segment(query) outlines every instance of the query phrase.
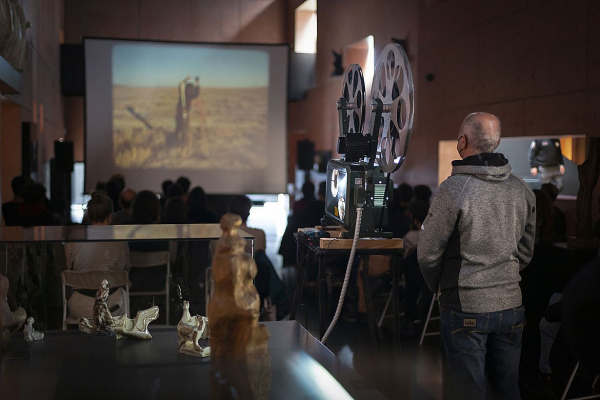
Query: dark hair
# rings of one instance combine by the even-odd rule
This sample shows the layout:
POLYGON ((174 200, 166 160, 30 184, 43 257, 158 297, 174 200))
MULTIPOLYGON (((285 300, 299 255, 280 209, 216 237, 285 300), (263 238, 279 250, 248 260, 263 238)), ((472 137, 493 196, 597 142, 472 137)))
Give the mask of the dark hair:
POLYGON ((160 218, 161 209, 160 202, 153 191, 143 190, 138 193, 133 203, 132 222, 136 224, 152 224, 157 222, 160 218))
POLYGON ((165 197, 168 193, 171 186, 175 184, 174 183, 172 180, 167 180, 163 181, 161 186, 162 190, 162 191, 165 195, 165 197))
POLYGON ((25 185, 26 185, 32 181, 28 178, 23 176, 17 176, 12 179, 11 183, 11 187, 14 194, 14 196, 22 198, 22 191, 25 185))
POLYGON ((188 209, 190 214, 201 213, 207 210, 207 199, 206 194, 202 187, 196 185, 191 191, 188 196, 187 203, 188 209))
POLYGON ((428 214, 429 209, 429 205, 428 204, 423 202, 417 201, 418 202, 413 202, 409 207, 409 211, 411 215, 413 220, 417 220, 418 222, 422 224, 427 216, 428 214))
POLYGON ((181 197, 172 197, 167 199, 165 204, 165 208, 162 221, 163 223, 182 224, 186 222, 186 216, 185 209, 183 201, 181 197))
POLYGON ((106 184, 106 193, 113 203, 113 207, 118 202, 120 193, 125 188, 123 187, 122 186, 122 181, 119 180, 114 178, 111 178, 106 184))
POLYGON ((309 181, 310 182, 305 182, 302 187, 302 191, 304 199, 309 200, 309 199, 313 199, 315 198, 314 194, 315 190, 315 187, 313 183, 309 181))
POLYGON ((38 183, 32 183, 30 184, 26 184, 22 189, 22 196, 24 204, 29 205, 33 205, 42 204, 45 202, 46 194, 46 188, 42 184, 38 183))
POLYGON ((411 201, 414 193, 413 190, 412 186, 406 183, 403 183, 398 186, 397 191, 397 197, 399 202, 403 203, 407 203, 411 201))
POLYGON ((318 194, 320 198, 325 198, 326 196, 326 187, 327 183, 328 182, 324 181, 320 183, 319 186, 318 194))
POLYGON ((231 213, 237 214, 242 218, 242 222, 245 223, 250 215, 250 210, 252 207, 252 202, 247 196, 243 195, 237 195, 232 198, 229 203, 228 210, 231 213))
POLYGON ((416 185, 414 189, 414 194, 417 201, 421 201, 424 202, 429 203, 432 195, 432 191, 431 190, 428 186, 424 185, 416 185))
POLYGON ((186 177, 182 176, 183 177, 179 177, 176 182, 179 186, 180 185, 183 190, 184 194, 187 194, 191 184, 190 180, 186 177))
POLYGON ((95 191, 91 193, 91 198, 87 204, 87 211, 88 219, 90 223, 100 223, 106 221, 111 214, 113 210, 113 201, 103 192, 99 191, 95 191))
POLYGON ((177 197, 182 197, 184 193, 183 189, 182 188, 179 184, 172 184, 168 189, 166 193, 166 198, 177 197))

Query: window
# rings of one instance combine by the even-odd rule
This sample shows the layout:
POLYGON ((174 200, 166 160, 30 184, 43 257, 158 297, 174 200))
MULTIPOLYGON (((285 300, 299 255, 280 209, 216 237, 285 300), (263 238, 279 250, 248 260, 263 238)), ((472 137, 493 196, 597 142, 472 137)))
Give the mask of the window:
POLYGON ((316 0, 307 0, 295 9, 295 38, 294 49, 296 53, 308 53, 312 54, 316 53, 317 27, 317 4, 316 0))

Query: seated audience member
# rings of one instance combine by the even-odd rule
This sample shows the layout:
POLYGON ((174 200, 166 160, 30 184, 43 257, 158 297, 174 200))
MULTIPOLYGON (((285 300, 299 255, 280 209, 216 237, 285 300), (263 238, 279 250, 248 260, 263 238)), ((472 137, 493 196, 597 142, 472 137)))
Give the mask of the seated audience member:
POLYGON ((13 199, 10 201, 2 204, 2 214, 4 221, 5 226, 14 226, 18 225, 19 220, 18 215, 19 207, 23 202, 23 196, 22 191, 26 184, 31 184, 31 179, 21 176, 17 176, 12 179, 11 183, 11 187, 13 192, 13 199))
POLYGON ((123 177, 118 175, 114 175, 106 184, 106 193, 113 202, 113 208, 114 208, 113 212, 117 212, 121 210, 119 203, 119 197, 121 193, 125 188, 125 182, 123 177))
POLYGON ((160 198, 160 202, 162 209, 164 209, 166 200, 167 199, 170 187, 174 185, 174 182, 171 180, 166 180, 161 183, 162 192, 160 198))
POLYGON ((189 222, 198 224, 205 223, 219 223, 214 213, 208 209, 207 197, 202 187, 196 185, 189 194, 187 201, 187 214, 189 222))
POLYGON ((403 214, 405 210, 409 208, 412 203, 413 198, 414 194, 414 190, 411 185, 405 183, 401 183, 395 191, 394 196, 394 202, 397 202, 397 209, 403 214))
POLYGON ((554 210, 550 196, 544 191, 535 189, 537 190, 533 190, 536 200, 536 226, 535 243, 536 245, 545 244, 553 244, 555 232, 554 225, 554 210))
POLYGON ((23 203, 19 206, 18 217, 18 226, 38 226, 55 225, 55 221, 51 211, 48 209, 49 202, 46 196, 46 188, 41 184, 36 183, 27 185, 23 189, 23 203))
POLYGON ((549 184, 543 184, 540 190, 548 195, 551 201, 551 207, 553 208, 554 216, 554 242, 562 242, 566 241, 566 216, 556 205, 556 200, 559 193, 558 187, 552 184, 548 183, 549 184))
POLYGON ((187 202, 188 194, 191 183, 189 179, 187 177, 181 176, 176 180, 176 184, 180 186, 183 190, 182 199, 185 203, 187 202))
POLYGON ((121 209, 113 214, 111 220, 111 225, 122 225, 131 224, 133 219, 132 215, 133 209, 133 202, 137 193, 133 190, 128 188, 129 189, 125 189, 120 193, 118 201, 120 208, 121 209))
POLYGON ((428 186, 424 185, 417 185, 414 189, 415 201, 424 203, 428 205, 430 204, 432 193, 431 189, 428 186))
MULTIPOLYGON (((161 211, 159 199, 153 191, 143 190, 138 193, 133 203, 132 223, 143 225, 158 224, 160 221, 161 211)), ((133 268, 130 273, 131 291, 157 291, 163 289, 165 285, 166 271, 165 265, 156 267, 142 268, 133 268)), ((143 252, 170 251, 169 241, 137 241, 135 242, 129 242, 129 248, 131 252, 143 252)))
MULTIPOLYGON (((247 196, 239 195, 233 197, 230 201, 228 211, 240 216, 242 220, 240 228, 254 236, 254 256, 257 266, 257 274, 255 278, 255 285, 260 296, 261 300, 261 308, 265 305, 265 301, 267 301, 270 294, 270 287, 271 275, 273 267, 265 252, 266 248, 266 236, 263 230, 256 228, 247 227, 247 222, 252 206, 251 200, 247 196)), ((247 253, 251 253, 251 244, 249 241, 245 249, 247 253)))
POLYGON ((413 196, 413 188, 409 185, 405 183, 401 183, 397 189, 395 189, 392 201, 388 207, 388 219, 387 230, 392 232, 394 238, 402 238, 410 231, 411 219, 407 212, 411 203, 411 200, 413 196))
POLYGON ((313 204, 316 200, 315 195, 315 187, 313 183, 309 181, 304 183, 302 187, 302 191, 303 197, 299 200, 294 203, 293 208, 293 215, 299 215, 306 211, 310 209, 313 204))
MULTIPOLYGON (((130 266, 129 255, 129 249, 126 242, 70 242, 65 245, 65 252, 67 268, 78 272, 97 271, 112 271, 129 270, 130 266)), ((87 215, 91 225, 109 225, 113 208, 111 199, 102 192, 94 191, 87 206, 87 215)), ((68 301, 69 313, 75 317, 81 317, 92 318, 95 299, 95 290, 84 290, 78 289, 72 294, 68 301)), ((125 298, 126 294, 123 288, 113 288, 108 300, 108 306, 113 316, 125 314, 125 298)))
POLYGON ((187 220, 185 209, 185 206, 182 199, 179 197, 174 197, 167 199, 161 221, 162 224, 186 224, 187 220))

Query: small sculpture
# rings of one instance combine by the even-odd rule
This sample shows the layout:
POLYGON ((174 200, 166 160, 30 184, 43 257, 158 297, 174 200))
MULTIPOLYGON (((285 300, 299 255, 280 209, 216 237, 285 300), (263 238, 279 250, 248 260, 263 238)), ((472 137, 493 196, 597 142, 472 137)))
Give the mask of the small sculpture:
POLYGON ((211 323, 211 342, 212 362, 222 356, 237 357, 244 357, 255 352, 263 352, 267 347, 269 332, 265 326, 258 323, 260 302, 258 293, 253 283, 253 279, 257 273, 257 267, 251 256, 245 252, 246 241, 240 237, 238 231, 242 219, 236 214, 227 213, 221 218, 221 226, 223 233, 216 246, 216 253, 213 263, 213 275, 216 287, 214 294, 209 304, 209 319, 211 323))
POLYGON ((20 328, 27 318, 25 310, 20 306, 15 312, 11 311, 8 304, 7 299, 9 284, 9 280, 0 274, 0 348, 4 347, 8 342, 12 334, 20 328))
POLYGON ((23 333, 24 333, 24 339, 27 341, 35 341, 42 340, 44 336, 44 333, 35 331, 34 327, 33 326, 34 320, 32 317, 28 317, 25 325, 23 333))
POLYGON ((181 353, 198 357, 206 357, 210 355, 210 347, 202 348, 198 343, 200 339, 208 339, 210 334, 208 321, 207 317, 197 315, 192 318, 189 312, 189 302, 184 300, 183 307, 183 315, 177 326, 178 336, 178 348, 181 353))
POLYGON ((93 319, 83 318, 79 318, 79 327, 80 331, 93 335, 116 335, 118 340, 123 336, 139 339, 151 339, 152 337, 148 330, 149 323, 157 319, 159 315, 159 306, 154 306, 146 310, 138 311, 135 318, 131 319, 125 315, 112 317, 106 303, 109 295, 108 281, 106 279, 102 281, 102 288, 96 293, 96 302, 94 306, 94 315, 93 319))

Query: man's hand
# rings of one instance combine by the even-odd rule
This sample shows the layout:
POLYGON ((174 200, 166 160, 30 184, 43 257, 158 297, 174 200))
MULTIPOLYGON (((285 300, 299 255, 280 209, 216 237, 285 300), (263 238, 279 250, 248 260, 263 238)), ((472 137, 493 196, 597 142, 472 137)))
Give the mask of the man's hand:
POLYGON ((533 177, 537 177, 538 173, 538 168, 536 167, 534 167, 530 169, 530 172, 533 177))
POLYGON ((562 174, 563 176, 565 172, 565 168, 564 165, 560 164, 559 163, 559 168, 561 176, 562 174))

